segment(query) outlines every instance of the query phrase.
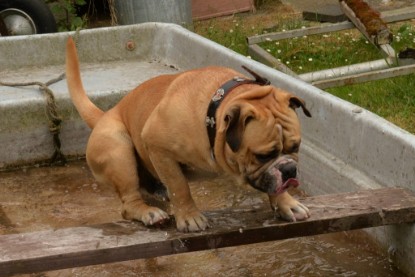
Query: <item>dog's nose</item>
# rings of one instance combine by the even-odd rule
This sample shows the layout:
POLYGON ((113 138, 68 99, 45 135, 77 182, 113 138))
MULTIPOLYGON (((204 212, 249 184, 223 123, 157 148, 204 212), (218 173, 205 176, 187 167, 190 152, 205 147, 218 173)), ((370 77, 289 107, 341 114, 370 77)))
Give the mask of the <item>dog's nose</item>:
POLYGON ((296 164, 294 163, 287 163, 283 165, 282 165, 280 169, 279 169, 282 175, 283 180, 287 180, 291 178, 296 178, 297 170, 296 164))

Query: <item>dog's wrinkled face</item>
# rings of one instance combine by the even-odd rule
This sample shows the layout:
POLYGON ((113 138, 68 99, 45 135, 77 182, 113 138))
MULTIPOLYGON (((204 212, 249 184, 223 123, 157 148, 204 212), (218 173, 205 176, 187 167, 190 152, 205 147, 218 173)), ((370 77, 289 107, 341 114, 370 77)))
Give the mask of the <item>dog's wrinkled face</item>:
POLYGON ((271 194, 278 194, 284 192, 290 185, 298 187, 297 174, 297 155, 301 141, 300 124, 295 109, 301 107, 306 115, 311 116, 303 101, 289 93, 272 88, 271 92, 263 97, 247 99, 243 101, 234 101, 233 106, 229 107, 224 119, 227 125, 226 134, 227 147, 225 151, 226 158, 249 184, 259 190, 271 194))

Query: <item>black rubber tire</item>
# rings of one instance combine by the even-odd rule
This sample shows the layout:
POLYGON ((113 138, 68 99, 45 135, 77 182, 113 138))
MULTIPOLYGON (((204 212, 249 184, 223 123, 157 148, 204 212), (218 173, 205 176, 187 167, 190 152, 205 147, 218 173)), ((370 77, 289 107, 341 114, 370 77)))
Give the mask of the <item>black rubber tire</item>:
POLYGON ((44 1, 40 0, 0 0, 0 11, 12 8, 25 12, 32 20, 36 26, 36 34, 46 33, 50 33, 57 32, 57 26, 56 21, 52 13, 49 8, 44 1))

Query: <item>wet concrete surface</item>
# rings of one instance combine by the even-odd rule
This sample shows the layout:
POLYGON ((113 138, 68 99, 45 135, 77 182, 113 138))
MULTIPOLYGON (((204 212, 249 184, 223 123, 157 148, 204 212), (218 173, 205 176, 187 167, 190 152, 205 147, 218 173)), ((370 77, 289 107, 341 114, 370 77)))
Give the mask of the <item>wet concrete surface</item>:
MULTIPOLYGON (((367 236, 361 231, 342 233, 271 242, 148 259, 76 268, 22 276, 177 276, 403 276, 389 261, 386 253, 382 253, 369 241, 367 236)), ((96 183, 84 161, 76 161, 64 167, 49 167, 20 169, 15 171, 0 173, 0 234, 17 233, 95 224, 121 220, 120 212, 121 206, 117 195, 112 187, 96 183)), ((190 186, 197 205, 203 210, 211 210, 230 207, 254 209, 268 204, 267 196, 244 185, 238 185, 226 178, 217 178, 212 180, 191 182, 190 186)))

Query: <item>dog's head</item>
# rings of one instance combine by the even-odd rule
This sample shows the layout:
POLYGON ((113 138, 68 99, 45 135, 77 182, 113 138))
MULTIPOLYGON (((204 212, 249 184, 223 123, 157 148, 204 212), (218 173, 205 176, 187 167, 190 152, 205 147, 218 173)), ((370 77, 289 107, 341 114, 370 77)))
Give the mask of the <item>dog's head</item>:
POLYGON ((219 131, 222 135, 223 141, 223 161, 236 173, 256 189, 271 194, 277 194, 283 192, 291 185, 299 185, 296 178, 298 153, 301 142, 300 124, 295 110, 300 107, 307 116, 311 116, 302 99, 291 94, 271 86, 258 87, 240 94, 225 103, 220 116, 222 123, 219 131))

